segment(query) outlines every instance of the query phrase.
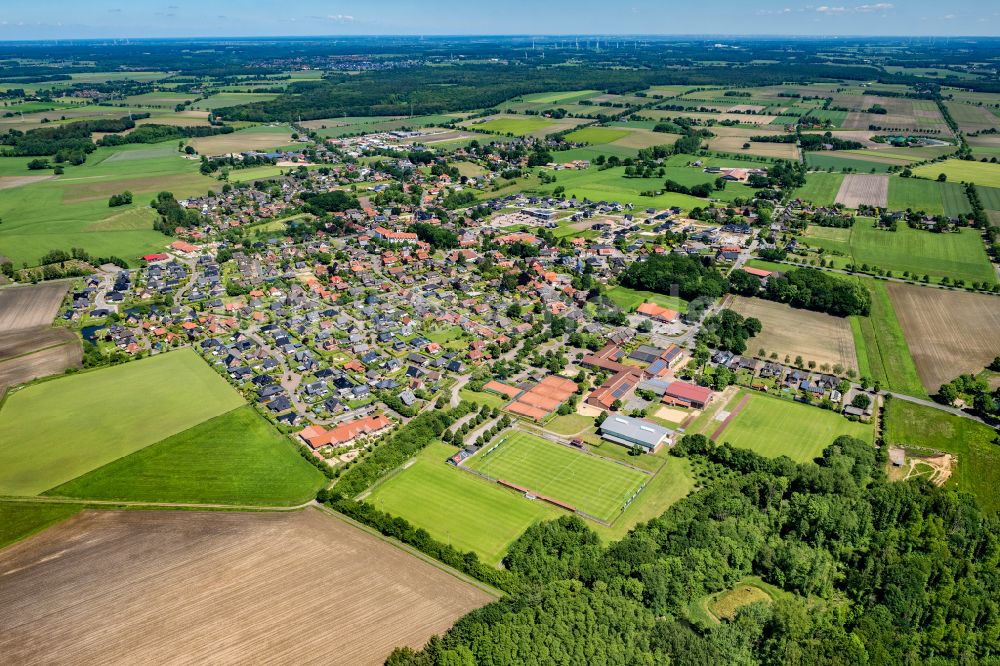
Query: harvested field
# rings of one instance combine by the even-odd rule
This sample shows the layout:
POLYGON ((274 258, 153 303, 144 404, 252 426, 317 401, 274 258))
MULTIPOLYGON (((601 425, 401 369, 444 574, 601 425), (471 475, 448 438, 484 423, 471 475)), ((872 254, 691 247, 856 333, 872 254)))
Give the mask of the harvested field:
POLYGON ((50 325, 56 315, 64 297, 69 288, 69 282, 49 282, 30 286, 19 286, 0 289, 0 333, 50 325))
POLYGON ((444 632, 461 615, 492 600, 489 594, 336 518, 312 509, 296 513, 86 512, 0 552, 0 651, 11 664, 167 663, 255 663, 380 664, 396 645, 422 646, 432 634, 444 632))
POLYGON ((920 287, 890 282, 887 287, 922 383, 929 393, 935 393, 942 384, 950 381, 960 374, 978 372, 1000 354, 1000 299, 988 295, 920 287))
POLYGON ((82 359, 82 350, 79 342, 72 333, 64 329, 44 329, 40 331, 30 330, 0 335, 0 398, 7 388, 43 377, 61 373, 70 367, 80 367, 82 359), (10 344, 9 339, 19 337, 24 337, 28 339, 10 344), (51 339, 57 335, 59 340, 51 339))
POLYGON ((201 154, 211 156, 242 152, 252 150, 267 150, 292 143, 291 130, 286 126, 260 126, 249 129, 226 134, 191 139, 188 144, 192 146, 201 154))
POLYGON ((755 353, 758 348, 764 348, 767 353, 777 352, 781 360, 786 354, 794 358, 800 354, 805 361, 816 361, 818 367, 825 363, 831 366, 837 364, 857 370, 858 366, 851 327, 848 319, 817 312, 792 308, 788 305, 757 298, 734 296, 731 308, 742 314, 760 319, 764 329, 748 342, 748 353, 755 353))
POLYGON ((887 176, 850 174, 845 176, 835 202, 844 205, 849 208, 856 209, 861 204, 883 207, 887 206, 889 180, 887 176))
POLYGON ((767 132, 750 128, 712 128, 718 136, 710 139, 708 143, 711 150, 723 152, 742 153, 760 156, 795 160, 799 160, 799 148, 794 144, 755 142, 751 141, 751 136, 756 136, 764 134, 775 135, 779 132, 767 132), (750 148, 743 148, 745 143, 750 143, 750 148))
POLYGON ((47 180, 55 177, 53 176, 5 176, 0 178, 0 190, 16 188, 17 187, 47 180))

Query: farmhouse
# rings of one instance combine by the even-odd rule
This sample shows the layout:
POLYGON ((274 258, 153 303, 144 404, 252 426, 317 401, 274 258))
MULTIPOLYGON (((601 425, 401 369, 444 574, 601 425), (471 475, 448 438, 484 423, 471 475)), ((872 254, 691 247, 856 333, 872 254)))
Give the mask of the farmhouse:
POLYGON ((680 315, 677 311, 656 305, 657 304, 647 302, 640 305, 637 309, 637 313, 658 321, 665 323, 674 323, 679 319, 680 315))
POLYGON ((647 453, 654 453, 665 443, 669 446, 673 445, 674 431, 646 420, 620 415, 611 415, 600 425, 600 433, 603 439, 629 447, 639 447, 647 453))
POLYGON ((702 409, 710 402, 713 393, 710 389, 681 381, 673 381, 665 390, 662 400, 664 404, 702 409))

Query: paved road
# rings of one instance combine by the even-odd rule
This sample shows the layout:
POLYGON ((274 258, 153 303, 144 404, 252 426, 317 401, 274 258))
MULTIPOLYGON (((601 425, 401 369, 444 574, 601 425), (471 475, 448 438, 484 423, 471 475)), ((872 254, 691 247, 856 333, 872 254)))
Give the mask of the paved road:
POLYGON ((979 417, 964 411, 958 408, 919 398, 896 392, 888 391, 881 391, 880 394, 884 396, 888 395, 892 395, 894 399, 900 399, 912 403, 944 411, 957 416, 976 421, 985 425, 992 427, 992 425, 979 417))

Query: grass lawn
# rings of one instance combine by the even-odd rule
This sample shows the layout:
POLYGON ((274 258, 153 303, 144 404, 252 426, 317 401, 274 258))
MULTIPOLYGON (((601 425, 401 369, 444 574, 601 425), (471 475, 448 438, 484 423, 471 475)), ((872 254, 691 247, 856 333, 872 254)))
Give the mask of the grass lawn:
POLYGON ((455 453, 454 447, 438 442, 430 445, 420 453, 414 463, 376 489, 366 500, 379 509, 404 518, 416 526, 427 530, 431 535, 464 551, 472 550, 489 564, 498 564, 511 544, 533 523, 556 518, 566 513, 541 501, 527 501, 520 495, 445 463, 446 459, 455 453))
POLYGON ((135 362, 59 378, 33 385, 10 394, 0 410, 0 495, 35 495, 244 404, 239 394, 190 349, 182 349, 135 362))
POLYGON ((919 449, 929 449, 951 453, 958 457, 957 466, 947 484, 961 491, 974 494, 984 509, 995 514, 1000 510, 1000 448, 994 441, 996 434, 992 429, 979 423, 932 408, 895 399, 890 401, 885 414, 885 440, 887 444, 919 449))
POLYGON ((293 445, 247 404, 112 462, 48 491, 47 495, 108 500, 195 503, 239 504, 269 506, 296 505, 312 499, 325 481, 324 475, 301 457, 293 445))
POLYGON ((619 308, 629 312, 636 310, 643 302, 651 302, 663 307, 670 308, 682 313, 687 311, 688 303, 679 297, 668 296, 648 291, 635 290, 621 286, 616 286, 605 293, 619 308))
POLYGON ((595 418, 574 413, 574 414, 560 415, 555 417, 545 425, 545 429, 557 434, 567 436, 574 435, 588 429, 594 429, 595 418))
POLYGON ((871 442, 873 437, 873 427, 868 424, 852 422, 839 414, 818 408, 756 393, 741 392, 730 403, 730 408, 734 408, 745 394, 751 397, 720 436, 720 440, 741 448, 746 448, 768 457, 786 456, 798 462, 808 462, 819 456, 838 436, 847 435, 871 442))
POLYGON ((470 402, 474 402, 481 406, 485 405, 492 407, 502 407, 510 401, 506 398, 494 393, 473 391, 464 387, 459 393, 461 400, 470 402))
POLYGON ((985 187, 1000 187, 1000 164, 977 162, 954 159, 950 159, 943 162, 925 165, 914 170, 914 175, 930 179, 935 179, 942 173, 947 176, 948 181, 955 183, 968 182, 985 187))
POLYGON ((499 447, 489 452, 483 451, 466 462, 467 466, 490 476, 526 487, 532 491, 573 505, 580 510, 609 522, 616 517, 625 503, 645 483, 651 479, 641 472, 569 448, 523 432, 515 431, 507 437, 499 447))
POLYGON ((274 93, 253 93, 223 92, 212 95, 193 104, 191 108, 203 110, 215 109, 257 102, 268 101, 275 99, 278 95, 274 93))
POLYGON ((806 184, 795 191, 794 196, 821 206, 832 206, 840 189, 844 176, 839 173, 814 172, 807 175, 806 184))
POLYGON ((82 506, 67 504, 52 504, 0 502, 0 549, 38 532, 70 517, 81 510, 82 506))
POLYGON ((860 374, 878 381, 887 389, 918 397, 927 397, 919 376, 900 324, 896 316, 888 293, 883 282, 864 278, 859 278, 872 296, 872 305, 870 317, 851 316, 851 320, 860 374))

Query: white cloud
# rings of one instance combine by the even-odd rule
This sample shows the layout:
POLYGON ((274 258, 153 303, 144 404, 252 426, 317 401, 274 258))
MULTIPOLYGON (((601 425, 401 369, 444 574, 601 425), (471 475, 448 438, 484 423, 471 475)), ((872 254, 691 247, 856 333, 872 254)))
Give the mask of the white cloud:
POLYGON ((872 4, 864 4, 851 7, 843 6, 832 6, 822 5, 816 8, 815 11, 822 14, 832 15, 836 15, 852 13, 859 13, 888 12, 896 7, 893 3, 880 2, 872 4))
POLYGON ((876 3, 874 4, 867 4, 858 6, 855 11, 863 13, 875 12, 892 10, 895 6, 891 3, 876 3))
POLYGON ((354 22, 355 18, 350 15, 336 14, 338 15, 330 15, 326 17, 328 20, 341 23, 347 23, 354 22))
POLYGON ((829 6, 823 5, 816 8, 817 13, 830 14, 840 14, 845 13, 848 11, 846 7, 842 6, 829 6))

